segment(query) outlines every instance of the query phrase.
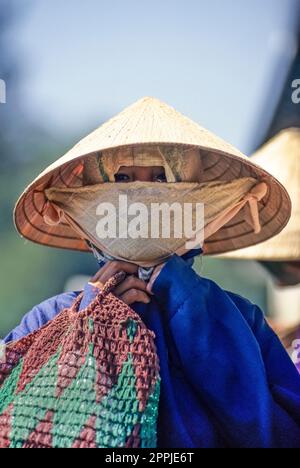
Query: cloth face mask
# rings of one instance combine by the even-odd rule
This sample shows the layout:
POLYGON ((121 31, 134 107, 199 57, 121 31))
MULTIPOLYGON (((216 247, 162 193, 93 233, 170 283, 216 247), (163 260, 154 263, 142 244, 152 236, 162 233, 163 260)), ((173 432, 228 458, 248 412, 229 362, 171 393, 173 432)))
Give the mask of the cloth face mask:
POLYGON ((267 193, 267 185, 252 178, 240 178, 231 182, 185 183, 187 182, 173 183, 141 182, 123 183, 104 183, 76 188, 60 188, 52 187, 44 191, 47 201, 43 210, 44 222, 53 225, 65 220, 85 239, 89 240, 105 253, 117 259, 133 263, 145 267, 154 266, 162 263, 175 253, 181 255, 194 248, 201 247, 204 240, 218 230, 237 214, 249 202, 248 220, 255 232, 259 232, 260 228, 257 203, 267 193), (162 217, 157 205, 163 205, 166 210, 162 217), (176 214, 169 208, 176 205, 176 214), (189 217, 187 230, 185 222, 189 217), (180 223, 177 217, 181 213, 180 223))

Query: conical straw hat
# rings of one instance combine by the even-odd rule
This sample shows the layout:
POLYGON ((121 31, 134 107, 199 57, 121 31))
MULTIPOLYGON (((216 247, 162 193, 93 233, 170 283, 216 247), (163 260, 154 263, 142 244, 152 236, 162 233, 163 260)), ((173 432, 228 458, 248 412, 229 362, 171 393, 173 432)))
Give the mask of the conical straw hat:
POLYGON ((287 189, 290 195, 292 202, 292 212, 290 220, 285 228, 276 236, 258 245, 226 254, 226 258, 249 259, 271 261, 300 261, 300 128, 290 128, 282 131, 259 149, 250 160, 260 165, 277 178, 287 189))
POLYGON ((85 241, 65 222, 51 227, 43 221, 42 212, 45 201, 44 189, 51 186, 64 187, 78 187, 83 185, 82 175, 85 158, 108 149, 149 144, 171 145, 188 148, 199 148, 203 171, 201 177, 201 182, 210 181, 230 181, 242 177, 251 177, 267 182, 269 189, 267 195, 259 202, 260 220, 262 228, 260 234, 254 234, 252 226, 248 224, 243 210, 221 229, 205 242, 205 254, 221 253, 241 248, 263 241, 280 232, 290 217, 290 199, 284 187, 272 176, 263 169, 254 164, 238 150, 166 104, 155 98, 146 97, 139 100, 106 122, 76 145, 66 154, 44 170, 25 190, 17 201, 14 211, 15 226, 22 236, 34 242, 50 246, 85 251, 90 251, 85 241))

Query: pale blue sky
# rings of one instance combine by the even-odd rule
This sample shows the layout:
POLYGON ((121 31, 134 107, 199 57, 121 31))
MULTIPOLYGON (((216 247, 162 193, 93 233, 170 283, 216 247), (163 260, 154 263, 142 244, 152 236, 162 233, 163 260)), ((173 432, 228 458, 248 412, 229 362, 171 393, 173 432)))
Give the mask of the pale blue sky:
POLYGON ((300 0, 150 0, 84 0, 19 0, 29 7, 13 31, 16 50, 21 58, 25 74, 22 80, 22 93, 27 110, 43 125, 47 126, 55 133, 80 135, 143 96, 154 96, 163 100, 242 149, 247 151, 267 91, 274 79, 272 75, 276 63, 279 58, 288 60, 292 53, 291 30, 291 7, 300 0))

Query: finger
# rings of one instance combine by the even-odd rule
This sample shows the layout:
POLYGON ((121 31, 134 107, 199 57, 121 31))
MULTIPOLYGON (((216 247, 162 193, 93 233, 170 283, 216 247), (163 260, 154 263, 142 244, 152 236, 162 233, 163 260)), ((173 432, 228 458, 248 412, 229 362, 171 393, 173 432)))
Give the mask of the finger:
POLYGON ((97 281, 101 277, 103 273, 105 273, 110 266, 111 261, 107 261, 104 265, 103 264, 95 274, 92 279, 93 281, 97 281))
POLYGON ((91 280, 96 281, 98 280, 103 283, 107 282, 110 278, 120 271, 124 271, 125 273, 132 274, 136 273, 138 270, 138 266, 128 262, 120 261, 114 260, 116 261, 111 261, 106 263, 96 274, 94 278, 91 280))
POLYGON ((127 291, 131 289, 137 289, 146 292, 147 284, 142 280, 133 275, 130 275, 121 283, 115 288, 114 293, 119 296, 127 291))
POLYGON ((109 262, 109 264, 107 268, 99 278, 99 279, 102 283, 106 283, 109 279, 117 273, 121 271, 131 275, 138 272, 138 266, 134 264, 126 262, 120 261, 111 261, 113 262, 109 262))
MULTIPOLYGON (((111 290, 114 290, 116 286, 118 284, 123 282, 126 276, 126 273, 124 272, 117 272, 111 279, 115 278, 114 285, 115 286, 111 285, 111 290)), ((99 279, 95 282, 89 281, 89 284, 101 290, 104 288, 105 284, 106 283, 102 283, 99 279)))
POLYGON ((94 282, 98 281, 101 275, 106 271, 109 266, 109 262, 105 264, 99 268, 99 269, 91 279, 92 282, 94 282))
POLYGON ((101 290, 102 290, 104 285, 99 281, 94 281, 96 282, 90 281, 89 280, 88 284, 101 290))
POLYGON ((132 289, 128 291, 126 291, 122 296, 121 294, 120 299, 128 305, 130 305, 134 303, 139 302, 147 304, 150 303, 150 299, 148 295, 144 292, 140 290, 136 289, 132 289))

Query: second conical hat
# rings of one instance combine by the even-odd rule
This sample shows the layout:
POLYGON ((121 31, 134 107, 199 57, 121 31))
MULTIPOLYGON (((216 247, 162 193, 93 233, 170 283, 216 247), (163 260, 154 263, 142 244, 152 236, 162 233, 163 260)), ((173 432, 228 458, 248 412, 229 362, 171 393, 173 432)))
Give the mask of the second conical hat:
POLYGON ((172 145, 181 148, 197 148, 201 160, 201 182, 222 181, 230 181, 244 177, 252 177, 258 181, 264 180, 268 186, 268 193, 258 204, 260 218, 261 230, 257 235, 247 220, 247 214, 243 209, 228 223, 205 241, 205 254, 221 253, 237 249, 261 242, 280 232, 290 217, 290 199, 283 186, 265 170, 253 163, 237 149, 166 104, 155 98, 145 97, 136 102, 106 122, 76 145, 66 154, 44 170, 25 190, 17 201, 14 211, 15 226, 22 236, 34 242, 50 246, 86 251, 90 250, 87 244, 69 224, 62 222, 51 227, 43 218, 43 211, 46 201, 44 190, 50 187, 79 187, 84 185, 83 174, 85 163, 88 158, 110 149, 142 146, 151 144, 172 145))
POLYGON ((259 149, 250 160, 260 165, 278 179, 287 189, 292 201, 292 212, 291 217, 286 227, 276 236, 258 245, 226 254, 226 258, 247 259, 273 261, 300 261, 300 128, 290 128, 282 131, 259 149))

